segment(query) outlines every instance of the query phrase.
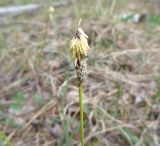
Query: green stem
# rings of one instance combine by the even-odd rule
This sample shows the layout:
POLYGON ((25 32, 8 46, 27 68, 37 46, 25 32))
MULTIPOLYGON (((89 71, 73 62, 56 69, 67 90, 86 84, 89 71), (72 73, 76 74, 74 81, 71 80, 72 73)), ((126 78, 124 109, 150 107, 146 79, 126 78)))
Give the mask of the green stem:
POLYGON ((84 121, 83 116, 83 103, 82 90, 82 81, 80 81, 79 84, 79 98, 80 112, 80 127, 81 141, 81 146, 84 146, 84 123, 83 119, 84 121))

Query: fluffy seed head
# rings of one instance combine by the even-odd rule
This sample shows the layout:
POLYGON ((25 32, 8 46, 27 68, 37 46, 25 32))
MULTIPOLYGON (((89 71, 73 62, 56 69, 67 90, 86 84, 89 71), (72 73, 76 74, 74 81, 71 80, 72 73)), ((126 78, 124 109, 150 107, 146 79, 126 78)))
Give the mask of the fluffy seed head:
POLYGON ((87 53, 89 48, 88 41, 88 37, 84 32, 82 29, 83 28, 78 28, 78 29, 74 37, 71 41, 70 45, 70 49, 72 57, 75 63, 75 67, 77 64, 77 60, 79 60, 80 62, 80 60, 85 58, 87 57, 87 53))

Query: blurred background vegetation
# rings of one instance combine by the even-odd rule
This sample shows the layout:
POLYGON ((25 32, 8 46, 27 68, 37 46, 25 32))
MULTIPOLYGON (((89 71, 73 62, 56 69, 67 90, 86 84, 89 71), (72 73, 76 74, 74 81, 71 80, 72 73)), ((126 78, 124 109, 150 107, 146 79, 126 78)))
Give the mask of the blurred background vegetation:
POLYGON ((78 22, 82 17, 82 27, 89 37, 90 50, 88 60, 88 76, 84 82, 84 105, 85 127, 85 140, 86 146, 160 146, 160 42, 160 0, 44 0, 1 0, 0 3, 0 101, 0 146, 78 146, 80 142, 79 128, 79 112, 76 77, 72 61, 69 52, 69 43, 76 31, 78 22))

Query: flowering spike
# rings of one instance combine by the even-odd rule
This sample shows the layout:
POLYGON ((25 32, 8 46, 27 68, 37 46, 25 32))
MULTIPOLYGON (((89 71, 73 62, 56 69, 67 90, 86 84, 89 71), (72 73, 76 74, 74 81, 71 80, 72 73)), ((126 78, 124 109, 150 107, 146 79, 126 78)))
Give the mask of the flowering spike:
POLYGON ((80 62, 83 59, 87 57, 87 53, 89 48, 88 41, 88 37, 84 31, 83 32, 82 28, 79 27, 74 37, 71 41, 70 46, 71 55, 74 61, 75 65, 76 68, 78 64, 77 60, 78 61, 80 62))

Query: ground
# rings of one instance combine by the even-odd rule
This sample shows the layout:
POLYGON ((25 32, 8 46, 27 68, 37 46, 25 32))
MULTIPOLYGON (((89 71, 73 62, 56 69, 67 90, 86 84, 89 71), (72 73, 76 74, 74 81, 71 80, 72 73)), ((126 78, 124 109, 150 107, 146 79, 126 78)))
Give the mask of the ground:
POLYGON ((88 75, 83 81, 83 86, 85 137, 86 146, 160 146, 160 140, 160 54, 160 1, 156 0, 120 0, 88 0, 52 1, 48 0, 44 1, 40 0, 0 0, 0 8, 7 6, 13 6, 17 8, 19 5, 36 4, 43 6, 31 11, 6 14, 1 15, 0 11, 0 79, 0 146, 76 146, 80 144, 79 123, 79 109, 77 80, 73 61, 71 58, 69 50, 69 44, 77 29, 78 22, 82 17, 82 22, 81 26, 89 37, 89 42, 90 48, 87 61, 88 67, 88 75))

